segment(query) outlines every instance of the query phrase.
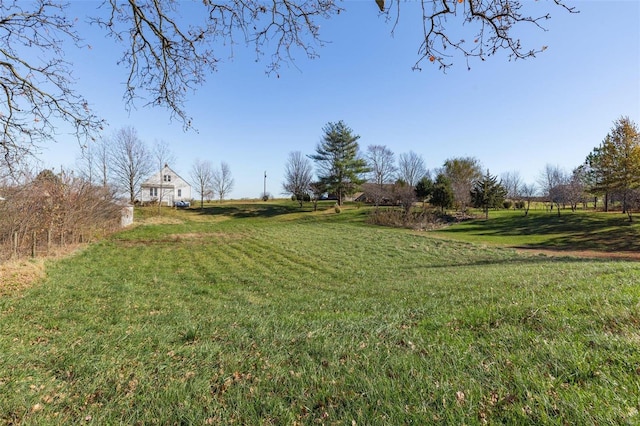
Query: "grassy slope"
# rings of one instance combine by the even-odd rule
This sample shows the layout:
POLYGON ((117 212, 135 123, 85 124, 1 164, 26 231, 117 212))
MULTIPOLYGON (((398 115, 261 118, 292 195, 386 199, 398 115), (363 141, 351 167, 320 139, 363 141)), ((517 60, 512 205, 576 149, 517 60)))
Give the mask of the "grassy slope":
POLYGON ((510 250, 436 239, 399 230, 363 226, 363 210, 298 214, 286 205, 222 205, 206 212, 179 211, 157 223, 128 230, 73 257, 50 266, 47 279, 32 289, 0 299, 0 423, 55 424, 92 421, 101 424, 272 424, 391 424, 437 422, 449 424, 512 423, 638 423, 640 387, 640 263, 588 261, 522 255, 510 250))

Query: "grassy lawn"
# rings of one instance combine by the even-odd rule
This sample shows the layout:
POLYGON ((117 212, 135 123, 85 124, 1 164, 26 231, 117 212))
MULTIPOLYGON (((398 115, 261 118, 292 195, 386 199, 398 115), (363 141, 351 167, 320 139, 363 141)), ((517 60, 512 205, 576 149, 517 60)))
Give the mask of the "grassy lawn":
POLYGON ((460 223, 432 234, 469 242, 501 245, 515 247, 561 250, 591 250, 605 252, 625 252, 636 253, 640 252, 640 225, 636 222, 629 223, 626 215, 616 212, 609 213, 586 211, 563 211, 559 217, 555 212, 532 210, 526 218, 522 211, 502 211, 491 211, 489 220, 481 219, 460 223))
MULTIPOLYGON (((433 239, 432 234, 364 225, 366 209, 349 208, 336 215, 332 209, 300 212, 293 203, 210 204, 203 210, 165 211, 158 219, 151 210, 136 213, 141 224, 66 259, 48 264, 46 277, 29 288, 10 291, 0 297, 0 423, 33 425, 52 424, 311 424, 362 425, 417 424, 639 424, 640 418, 640 263, 526 255, 507 248, 440 238, 444 235, 500 240, 505 227, 482 222, 459 225, 433 239)), ((531 232, 536 226, 512 232, 517 244, 558 244, 578 226, 569 222, 567 231, 531 232)), ((597 232, 596 219, 583 218, 597 232)), ((515 223, 518 219, 507 216, 496 220, 515 223)))

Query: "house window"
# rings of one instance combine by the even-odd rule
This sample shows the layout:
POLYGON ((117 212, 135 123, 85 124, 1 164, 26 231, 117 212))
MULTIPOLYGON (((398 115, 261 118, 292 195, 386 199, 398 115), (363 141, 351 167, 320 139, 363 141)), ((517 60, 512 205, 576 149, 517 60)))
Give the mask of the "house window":
POLYGON ((158 193, 157 188, 150 188, 150 197, 157 197, 158 193))
POLYGON ((181 189, 178 189, 177 192, 178 197, 179 197, 183 196, 181 194, 181 189))
POLYGON ((171 182, 171 175, 164 175, 164 179, 163 177, 164 182, 171 182))

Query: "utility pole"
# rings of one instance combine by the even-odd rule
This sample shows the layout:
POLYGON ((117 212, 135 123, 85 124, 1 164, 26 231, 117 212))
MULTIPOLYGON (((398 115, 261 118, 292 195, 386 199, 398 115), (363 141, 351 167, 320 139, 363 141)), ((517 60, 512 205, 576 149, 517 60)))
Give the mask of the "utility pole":
POLYGON ((263 200, 266 201, 267 201, 268 197, 267 198, 266 187, 267 173, 265 169, 264 176, 264 183, 263 196, 263 200))

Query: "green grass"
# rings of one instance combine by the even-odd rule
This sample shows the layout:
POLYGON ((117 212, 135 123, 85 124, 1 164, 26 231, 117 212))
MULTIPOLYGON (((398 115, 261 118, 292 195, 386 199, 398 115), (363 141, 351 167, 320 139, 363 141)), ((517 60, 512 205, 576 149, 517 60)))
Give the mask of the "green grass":
POLYGON ((366 209, 347 208, 339 215, 327 210, 299 213, 292 203, 208 205, 205 210, 165 211, 160 219, 148 218, 150 210, 136 213, 148 222, 94 245, 74 257, 48 265, 48 277, 31 288, 0 298, 0 424, 332 424, 347 425, 426 424, 637 424, 640 420, 640 264, 626 261, 602 261, 520 254, 512 249, 432 238, 429 233, 365 226, 366 209))
POLYGON ((561 215, 544 211, 531 211, 527 217, 520 211, 491 211, 489 220, 479 219, 460 223, 433 233, 437 235, 477 243, 494 244, 515 247, 562 250, 592 250, 604 252, 640 252, 640 226, 635 222, 630 223, 625 215, 618 212, 611 213, 563 210, 561 215))

